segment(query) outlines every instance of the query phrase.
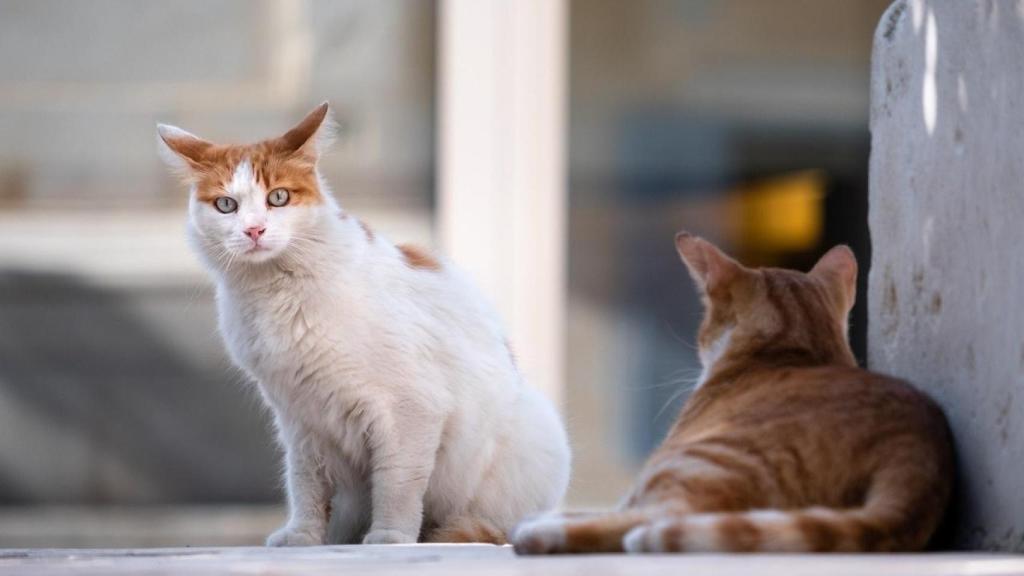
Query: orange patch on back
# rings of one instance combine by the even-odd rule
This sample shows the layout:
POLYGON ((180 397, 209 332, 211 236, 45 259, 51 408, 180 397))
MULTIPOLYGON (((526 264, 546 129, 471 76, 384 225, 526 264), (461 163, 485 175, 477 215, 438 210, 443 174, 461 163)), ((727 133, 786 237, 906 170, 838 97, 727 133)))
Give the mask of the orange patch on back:
POLYGON ((398 246, 406 262, 410 267, 431 270, 435 271, 440 270, 441 266, 440 262, 424 249, 415 245, 407 244, 398 246))

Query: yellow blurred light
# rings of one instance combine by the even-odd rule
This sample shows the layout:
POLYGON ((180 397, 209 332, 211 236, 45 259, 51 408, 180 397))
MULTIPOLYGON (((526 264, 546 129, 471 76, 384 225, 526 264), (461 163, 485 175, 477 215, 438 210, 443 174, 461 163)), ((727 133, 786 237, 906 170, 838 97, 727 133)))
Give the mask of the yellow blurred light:
POLYGON ((738 191, 737 206, 742 224, 740 235, 743 249, 755 252, 786 251, 803 251, 813 249, 819 242, 823 228, 823 201, 825 194, 825 178, 821 171, 804 171, 783 176, 762 180, 742 186, 738 191))

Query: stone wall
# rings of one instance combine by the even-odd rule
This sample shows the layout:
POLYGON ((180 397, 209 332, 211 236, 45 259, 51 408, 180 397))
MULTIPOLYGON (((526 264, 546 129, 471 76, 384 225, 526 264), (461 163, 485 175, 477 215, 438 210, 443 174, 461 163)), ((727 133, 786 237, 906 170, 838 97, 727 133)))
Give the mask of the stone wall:
POLYGON ((876 34, 873 59, 871 125, 870 216, 873 256, 869 285, 869 365, 873 369, 909 379, 927 391, 944 406, 956 438, 959 465, 958 494, 951 526, 956 547, 1024 551, 1024 303, 1024 109, 1024 1, 981 0, 974 2, 936 2, 898 0, 882 18, 876 34))

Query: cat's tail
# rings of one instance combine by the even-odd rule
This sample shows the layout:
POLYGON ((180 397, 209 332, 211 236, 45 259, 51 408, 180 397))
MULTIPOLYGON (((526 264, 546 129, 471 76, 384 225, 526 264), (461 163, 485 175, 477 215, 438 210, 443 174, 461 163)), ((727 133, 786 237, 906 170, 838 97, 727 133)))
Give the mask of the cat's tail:
POLYGON ((844 509, 818 507, 790 510, 765 510, 713 513, 673 514, 657 508, 628 510, 576 516, 550 515, 529 520, 517 527, 510 539, 518 552, 524 554, 602 552, 775 552, 779 553, 912 551, 923 549, 941 518, 947 495, 920 476, 912 479, 904 471, 876 476, 863 506, 844 509))
POLYGON ((881 552, 914 551, 924 549, 942 518, 948 496, 946 484, 934 482, 935 470, 913 466, 897 466, 875 474, 862 506, 842 509, 819 507, 791 510, 772 510, 684 515, 637 525, 623 537, 623 548, 630 552, 766 552, 791 553, 814 552, 881 552))
POLYGON ((777 553, 896 551, 906 549, 901 544, 902 539, 881 519, 874 517, 864 510, 841 510, 826 508, 810 508, 797 510, 762 510, 728 513, 704 513, 661 519, 636 526, 623 536, 622 550, 633 553, 702 552, 744 552, 777 553))

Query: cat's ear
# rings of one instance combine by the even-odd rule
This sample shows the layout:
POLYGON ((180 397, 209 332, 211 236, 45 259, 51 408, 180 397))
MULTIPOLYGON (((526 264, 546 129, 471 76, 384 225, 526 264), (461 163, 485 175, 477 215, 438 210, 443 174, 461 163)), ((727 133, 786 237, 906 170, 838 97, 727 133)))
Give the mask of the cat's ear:
POLYGON ((837 245, 821 257, 809 274, 822 280, 832 287, 840 298, 845 314, 852 308, 856 298, 856 287, 858 268, 856 257, 850 248, 845 245, 837 245))
POLYGON ((277 139, 279 150, 289 154, 301 154, 314 161, 329 147, 334 135, 334 123, 329 112, 329 106, 327 102, 323 102, 294 127, 277 139))
POLYGON ((683 231, 676 234, 675 241, 677 251, 700 289, 707 293, 727 285, 739 275, 743 269, 741 265, 706 240, 683 231))
POLYGON ((158 149, 161 157, 168 166, 183 176, 189 176, 192 172, 200 167, 207 153, 213 144, 177 127, 158 123, 157 127, 158 139, 158 149))

